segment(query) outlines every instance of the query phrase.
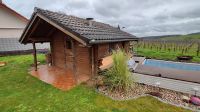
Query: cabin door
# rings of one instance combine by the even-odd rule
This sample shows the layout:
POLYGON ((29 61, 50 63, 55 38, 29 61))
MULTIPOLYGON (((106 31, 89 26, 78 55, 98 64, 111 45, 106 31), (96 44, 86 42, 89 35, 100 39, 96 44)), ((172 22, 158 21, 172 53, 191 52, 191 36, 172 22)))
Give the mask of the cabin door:
POLYGON ((74 59, 73 55, 73 51, 72 40, 68 39, 66 39, 65 44, 65 52, 66 60, 65 64, 67 69, 72 70, 73 70, 73 57, 74 59))

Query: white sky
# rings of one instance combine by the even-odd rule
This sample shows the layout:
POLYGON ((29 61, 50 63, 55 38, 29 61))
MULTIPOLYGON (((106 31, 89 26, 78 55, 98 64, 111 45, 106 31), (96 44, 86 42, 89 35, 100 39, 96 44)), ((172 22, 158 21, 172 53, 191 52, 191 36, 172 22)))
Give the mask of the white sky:
POLYGON ((192 33, 196 32, 200 32, 200 0, 2 0, 5 4, 28 18, 29 18, 33 11, 34 7, 37 7, 54 11, 58 11, 84 18, 88 17, 92 17, 98 21, 104 22, 117 27, 118 23, 121 27, 125 27, 124 31, 125 30, 130 33, 139 37, 144 36, 159 35, 182 34, 192 33))

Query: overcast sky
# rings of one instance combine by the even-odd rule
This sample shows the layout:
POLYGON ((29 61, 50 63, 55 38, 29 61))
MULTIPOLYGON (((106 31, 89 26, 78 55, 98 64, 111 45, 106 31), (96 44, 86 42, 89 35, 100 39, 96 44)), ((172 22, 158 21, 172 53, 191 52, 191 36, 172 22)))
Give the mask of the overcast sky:
POLYGON ((118 24, 122 27, 126 27, 123 30, 127 31, 132 34, 140 37, 143 36, 159 35, 180 34, 185 34, 189 33, 200 32, 200 0, 3 0, 4 3, 26 17, 29 18, 33 11, 34 7, 39 7, 44 9, 48 9, 54 11, 58 11, 63 12, 67 14, 73 15, 85 18, 88 17, 93 17, 95 20, 107 23, 113 26, 117 26, 118 24))

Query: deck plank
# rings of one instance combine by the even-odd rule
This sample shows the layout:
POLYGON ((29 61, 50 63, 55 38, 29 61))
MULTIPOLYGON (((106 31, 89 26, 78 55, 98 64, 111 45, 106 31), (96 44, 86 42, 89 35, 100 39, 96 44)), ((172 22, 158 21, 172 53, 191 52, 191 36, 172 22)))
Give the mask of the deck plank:
MULTIPOLYGON (((160 77, 151 76, 147 75, 139 74, 140 73, 135 73, 132 75, 136 78, 136 82, 141 83, 143 83, 149 85, 155 86, 156 81, 157 82, 160 82, 160 86, 159 87, 172 90, 184 93, 187 93, 193 95, 196 93, 193 90, 194 87, 199 89, 200 90, 200 84, 196 83, 189 82, 177 80, 164 78, 160 77)), ((200 92, 199 90, 197 93, 197 96, 200 96, 200 92)))

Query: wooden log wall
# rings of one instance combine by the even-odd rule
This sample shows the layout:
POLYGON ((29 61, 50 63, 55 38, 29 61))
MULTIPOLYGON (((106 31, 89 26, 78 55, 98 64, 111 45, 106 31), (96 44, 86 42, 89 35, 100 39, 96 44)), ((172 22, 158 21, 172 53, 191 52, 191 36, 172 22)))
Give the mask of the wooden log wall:
POLYGON ((109 51, 109 44, 99 44, 98 47, 97 51, 98 49, 98 59, 100 59, 109 55, 110 54, 109 51))
POLYGON ((65 59, 66 61, 65 56, 65 51, 64 38, 65 34, 64 36, 63 34, 59 32, 57 33, 56 33, 53 35, 52 48, 53 49, 52 56, 53 65, 61 68, 65 69, 66 65, 65 67, 65 59))
POLYGON ((76 41, 70 37, 66 35, 61 32, 60 32, 53 35, 52 48, 52 55, 53 65, 64 69, 67 70, 71 70, 76 77, 85 76, 85 75, 90 77, 92 73, 92 69, 90 53, 90 48, 82 45, 82 44, 76 41), (71 42, 71 48, 67 48, 69 47, 69 42, 71 42))
POLYGON ((76 56, 75 54, 76 60, 75 58, 76 62, 76 70, 77 70, 76 72, 78 76, 83 75, 91 76, 92 72, 91 70, 92 70, 91 60, 90 53, 90 48, 88 47, 82 46, 80 43, 76 42, 75 41, 76 52, 76 56))
POLYGON ((69 37, 65 37, 64 43, 65 45, 65 65, 66 69, 68 69, 74 71, 74 63, 75 51, 74 53, 75 48, 73 39, 72 39, 69 37))
POLYGON ((124 42, 124 49, 127 54, 130 50, 130 42, 124 42))
POLYGON ((113 50, 117 50, 118 48, 123 49, 127 52, 129 52, 130 44, 129 42, 117 42, 119 43, 114 43, 100 44, 98 46, 98 58, 100 59, 105 57, 111 55, 111 53, 109 49, 111 49, 109 47, 111 46, 108 44, 112 44, 112 46, 114 46, 113 50))

